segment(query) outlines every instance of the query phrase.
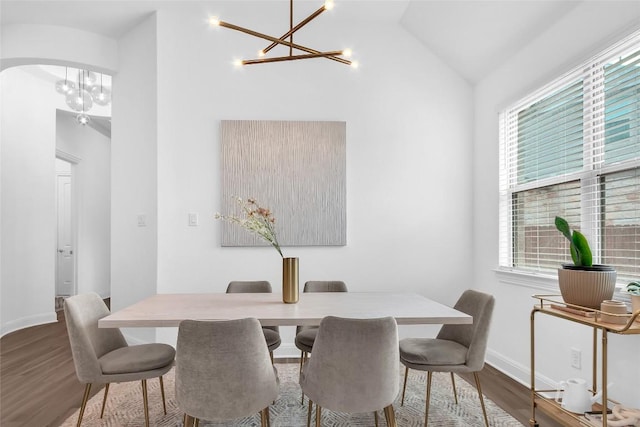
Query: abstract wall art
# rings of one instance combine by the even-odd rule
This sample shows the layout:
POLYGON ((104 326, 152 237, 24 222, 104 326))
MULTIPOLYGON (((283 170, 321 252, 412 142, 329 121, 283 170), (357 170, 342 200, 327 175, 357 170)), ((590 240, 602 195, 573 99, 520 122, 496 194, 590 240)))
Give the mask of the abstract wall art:
MULTIPOLYGON (((262 206, 270 208, 276 219, 276 230, 281 246, 337 246, 346 245, 346 123, 338 121, 284 121, 222 120, 221 125, 221 210, 226 213, 239 213, 234 197, 255 198, 262 206)), ((262 246, 266 244, 242 228, 224 221, 222 225, 222 246, 262 246)))

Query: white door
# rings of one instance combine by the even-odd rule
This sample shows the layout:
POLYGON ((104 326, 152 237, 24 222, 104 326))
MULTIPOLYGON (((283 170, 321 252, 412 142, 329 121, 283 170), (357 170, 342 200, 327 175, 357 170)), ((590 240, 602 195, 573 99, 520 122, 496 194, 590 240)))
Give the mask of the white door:
POLYGON ((75 272, 74 268, 75 258, 73 243, 71 200, 71 178, 70 174, 57 174, 57 253, 56 296, 67 296, 74 295, 75 286, 74 282, 75 272))

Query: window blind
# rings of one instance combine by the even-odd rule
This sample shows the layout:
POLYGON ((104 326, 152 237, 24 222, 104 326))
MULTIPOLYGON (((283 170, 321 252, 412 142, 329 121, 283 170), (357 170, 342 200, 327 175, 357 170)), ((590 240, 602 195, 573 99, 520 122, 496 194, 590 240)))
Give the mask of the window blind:
POLYGON ((517 121, 517 183, 529 182, 580 170, 582 166, 583 112, 583 86, 581 80, 565 87, 553 94, 518 112, 517 121))
POLYGON ((604 65, 605 121, 605 161, 608 165, 638 158, 640 151, 640 49, 623 56, 613 59, 604 65))
POLYGON ((500 266, 514 269, 552 272, 563 262, 570 262, 568 242, 555 228, 554 216, 563 216, 572 227, 582 231, 590 241, 595 263, 605 263, 615 266, 620 280, 640 278, 640 31, 548 85, 500 112, 500 266))
POLYGON ((603 172, 599 178, 601 210, 601 246, 602 262, 616 267, 619 277, 629 280, 640 277, 640 47, 635 46, 630 50, 614 56, 605 61, 602 75, 604 90, 604 145, 603 172))

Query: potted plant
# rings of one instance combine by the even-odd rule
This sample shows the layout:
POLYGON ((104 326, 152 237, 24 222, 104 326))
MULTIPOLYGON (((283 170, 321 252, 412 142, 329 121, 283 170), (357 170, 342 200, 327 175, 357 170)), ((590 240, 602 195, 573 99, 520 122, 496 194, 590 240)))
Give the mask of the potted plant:
POLYGON ((599 309, 602 301, 611 299, 615 290, 616 272, 612 266, 592 264, 592 254, 588 241, 584 235, 576 230, 571 230, 566 220, 556 215, 555 220, 555 227, 570 241, 570 251, 573 264, 562 264, 562 268, 558 269, 558 275, 560 291, 565 302, 569 304, 592 308, 599 309))
POLYGON ((626 288, 626 291, 630 294, 632 306, 632 312, 634 313, 640 310, 640 282, 635 281, 629 283, 626 288))

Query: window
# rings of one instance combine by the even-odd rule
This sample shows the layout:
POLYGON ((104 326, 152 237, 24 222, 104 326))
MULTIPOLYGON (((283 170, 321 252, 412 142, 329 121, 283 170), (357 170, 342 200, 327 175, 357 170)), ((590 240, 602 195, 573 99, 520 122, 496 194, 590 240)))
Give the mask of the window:
POLYGON ((500 113, 500 266, 520 271, 553 272, 561 263, 571 262, 567 241, 554 227, 554 216, 561 216, 588 237, 594 254, 594 263, 614 265, 620 282, 640 278, 640 32, 564 76, 508 108, 500 113))

